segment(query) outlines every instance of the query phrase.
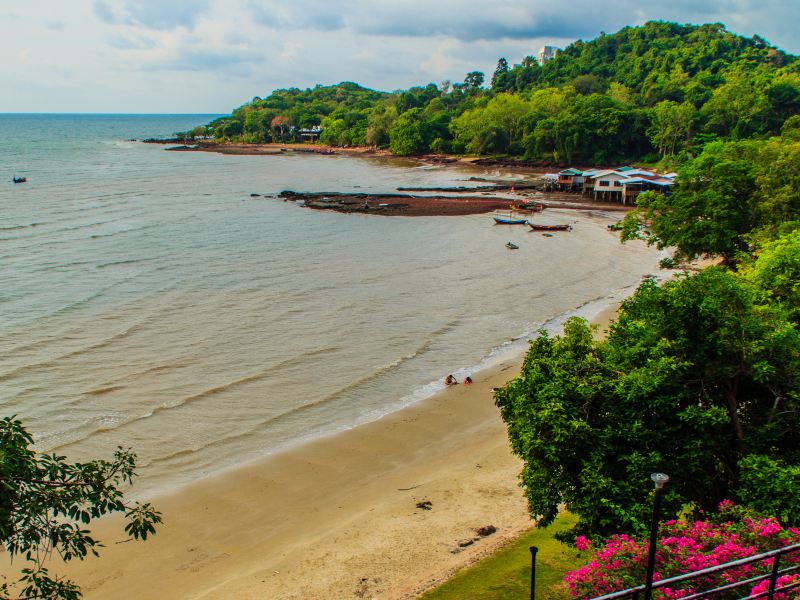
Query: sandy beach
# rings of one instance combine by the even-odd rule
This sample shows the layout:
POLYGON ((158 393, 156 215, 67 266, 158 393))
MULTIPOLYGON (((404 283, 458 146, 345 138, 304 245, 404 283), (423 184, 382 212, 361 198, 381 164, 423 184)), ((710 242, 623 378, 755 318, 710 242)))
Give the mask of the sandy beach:
MULTIPOLYGON (((473 386, 456 385, 420 403, 366 425, 301 446, 247 466, 196 482, 172 494, 152 499, 165 518, 155 538, 144 543, 124 541, 119 519, 100 523, 92 530, 106 545, 99 557, 55 569, 79 581, 88 599, 225 598, 413 598, 533 526, 516 478, 521 464, 509 451, 505 430, 490 391, 519 372, 521 356, 474 374, 473 386), (481 538, 474 530, 492 524, 498 532, 481 538), (416 506, 430 501, 428 511, 416 506), (462 549, 458 543, 476 540, 462 549)), ((596 318, 601 333, 614 311, 610 308, 596 318)))

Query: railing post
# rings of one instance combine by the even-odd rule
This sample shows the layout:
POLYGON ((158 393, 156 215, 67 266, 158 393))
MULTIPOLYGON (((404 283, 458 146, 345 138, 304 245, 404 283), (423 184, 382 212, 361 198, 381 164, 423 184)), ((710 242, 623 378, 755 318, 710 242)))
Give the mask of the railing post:
POLYGON ((536 562, 536 556, 539 549, 535 546, 530 546, 531 560, 531 573, 530 596, 530 600, 535 600, 535 584, 536 562))
POLYGON ((769 587, 767 599, 769 600, 773 600, 778 576, 779 568, 779 563, 781 555, 779 554, 774 557, 774 558, 769 587))

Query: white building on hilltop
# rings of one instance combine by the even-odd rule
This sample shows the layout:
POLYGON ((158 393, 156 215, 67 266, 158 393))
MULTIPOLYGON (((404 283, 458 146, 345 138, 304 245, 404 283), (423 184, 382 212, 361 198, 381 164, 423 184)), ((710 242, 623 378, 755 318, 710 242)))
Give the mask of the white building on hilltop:
POLYGON ((560 49, 556 47, 552 46, 543 46, 539 51, 537 58, 538 64, 543 65, 547 61, 552 59, 556 57, 560 49))

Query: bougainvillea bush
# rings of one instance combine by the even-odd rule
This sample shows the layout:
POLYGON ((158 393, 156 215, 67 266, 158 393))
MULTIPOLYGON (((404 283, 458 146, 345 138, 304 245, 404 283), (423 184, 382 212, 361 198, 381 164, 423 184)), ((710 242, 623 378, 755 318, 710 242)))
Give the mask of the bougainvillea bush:
MULTIPOLYGON (((719 512, 704 520, 690 522, 670 520, 660 525, 654 580, 659 580, 725 563, 800 542, 800 529, 782 526, 775 518, 758 516, 725 500, 719 507, 719 512)), ((565 581, 573 598, 591 598, 643 584, 645 578, 649 541, 624 535, 613 535, 595 552, 587 565, 566 575, 565 581)), ((772 561, 768 560, 738 567, 654 591, 654 598, 667 599, 682 598, 694 593, 770 572, 772 561)), ((754 594, 766 590, 768 583, 760 583, 754 587, 735 590, 728 595, 715 593, 715 599, 740 598, 747 593, 754 594)), ((781 557, 781 566, 800 564, 800 551, 781 557)), ((797 598, 800 592, 796 589, 791 592, 775 595, 776 599, 797 598)), ((792 574, 780 578, 783 585, 800 579, 800 575, 792 574)), ((589 541, 580 537, 575 544, 579 550, 589 549, 589 541)))

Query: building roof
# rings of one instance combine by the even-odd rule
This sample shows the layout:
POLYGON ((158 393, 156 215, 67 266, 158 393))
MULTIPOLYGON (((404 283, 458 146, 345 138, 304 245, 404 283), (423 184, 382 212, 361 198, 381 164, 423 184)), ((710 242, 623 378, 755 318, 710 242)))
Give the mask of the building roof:
POLYGON ((615 175, 624 178, 628 176, 624 173, 620 172, 616 169, 609 169, 597 171, 587 176, 593 179, 604 177, 611 175, 615 175))
POLYGON ((575 168, 568 168, 559 172, 559 175, 581 175, 584 173, 580 170, 575 168))
POLYGON ((660 178, 652 179, 654 178, 637 177, 633 177, 625 180, 622 182, 626 185, 628 184, 645 183, 652 184, 660 186, 671 186, 675 183, 668 179, 660 178))

